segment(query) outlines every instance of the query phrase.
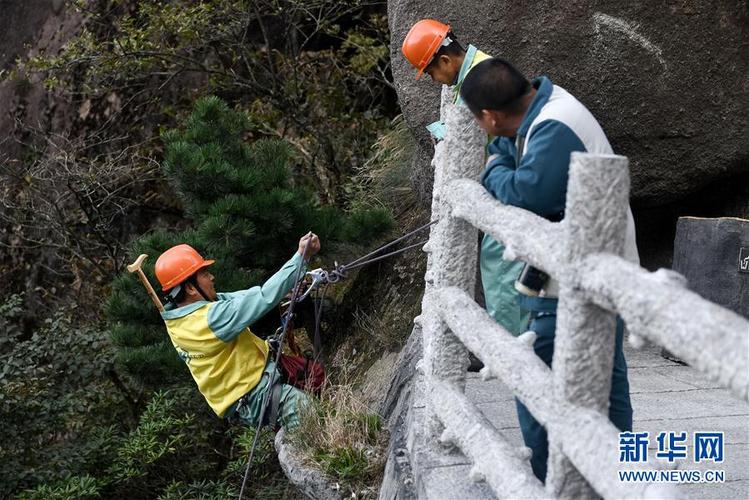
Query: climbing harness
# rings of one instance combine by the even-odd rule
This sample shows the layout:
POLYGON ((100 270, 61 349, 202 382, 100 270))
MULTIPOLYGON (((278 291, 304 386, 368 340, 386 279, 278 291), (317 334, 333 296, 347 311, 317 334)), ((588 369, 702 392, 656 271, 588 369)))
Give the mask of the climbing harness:
MULTIPOLYGON (((321 349, 321 341, 319 332, 324 298, 328 285, 337 283, 346 278, 346 273, 351 270, 386 258, 394 256, 419 246, 423 246, 428 240, 421 241, 407 246, 401 249, 378 255, 382 251, 434 225, 439 220, 434 220, 408 233, 345 265, 340 265, 336 262, 333 270, 327 271, 320 268, 309 271, 303 277, 298 271, 286 312, 281 315, 281 326, 269 340, 269 343, 275 351, 275 369, 271 372, 268 384, 268 388, 263 398, 260 415, 252 445, 246 470, 243 479, 239 495, 239 500, 244 499, 243 495, 250 470, 261 426, 267 423, 272 426, 276 426, 282 385, 278 372, 281 366, 283 344, 289 330, 289 326, 293 321, 295 304, 302 301, 310 295, 313 290, 320 290, 315 299, 314 309, 315 313, 315 328, 313 344, 314 360, 307 360, 308 365, 312 363, 317 363, 321 349), (305 292, 301 293, 302 286, 305 276, 310 276, 311 282, 305 292), (266 419, 269 404, 271 405, 269 414, 266 419)), ((244 404, 241 398, 237 410, 244 404)), ((306 242, 302 254, 306 254, 306 242)))

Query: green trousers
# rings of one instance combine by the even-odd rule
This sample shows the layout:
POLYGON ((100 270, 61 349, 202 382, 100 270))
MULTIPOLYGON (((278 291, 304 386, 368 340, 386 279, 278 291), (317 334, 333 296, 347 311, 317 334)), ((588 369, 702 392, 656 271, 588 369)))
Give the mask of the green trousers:
MULTIPOLYGON (((225 418, 249 426, 256 427, 260 421, 263 400, 268 390, 268 385, 271 373, 275 370, 275 364, 273 360, 269 360, 260 381, 248 394, 243 397, 244 403, 237 408, 237 402, 227 411, 225 418)), ((282 384, 278 416, 278 422, 284 429, 289 430, 298 426, 300 413, 309 402, 309 397, 302 391, 290 385, 282 384)), ((277 373, 275 377, 281 377, 277 373)))

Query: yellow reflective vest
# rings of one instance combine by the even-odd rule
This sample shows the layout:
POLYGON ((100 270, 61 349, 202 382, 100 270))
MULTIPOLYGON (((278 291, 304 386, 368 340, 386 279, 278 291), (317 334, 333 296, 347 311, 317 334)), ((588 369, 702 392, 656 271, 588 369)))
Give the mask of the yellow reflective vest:
POLYGON ((180 356, 186 363, 200 391, 216 414, 221 417, 231 405, 256 386, 260 380, 268 358, 268 344, 252 333, 249 326, 278 304, 283 297, 290 291, 301 268, 306 265, 298 252, 275 274, 262 285, 231 293, 219 293, 215 301, 201 301, 165 311, 162 315, 171 341, 180 356))

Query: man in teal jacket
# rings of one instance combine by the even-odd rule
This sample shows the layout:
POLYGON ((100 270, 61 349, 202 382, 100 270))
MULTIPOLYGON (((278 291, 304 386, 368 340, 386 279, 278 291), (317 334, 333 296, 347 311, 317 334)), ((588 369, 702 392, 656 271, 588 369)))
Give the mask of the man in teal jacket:
MULTIPOLYGON (((417 69, 417 79, 425 72, 436 82, 453 87, 454 103, 461 104, 460 89, 466 76, 479 63, 491 57, 470 44, 465 50, 447 24, 431 19, 426 19, 415 23, 405 38, 401 50, 408 61, 417 69)), ((529 315, 517 306, 517 293, 513 286, 524 264, 516 261, 503 260, 504 246, 488 235, 484 235, 481 247, 480 267, 487 311, 497 322, 514 335, 518 335, 527 329, 529 315)), ((436 141, 444 139, 445 127, 441 120, 426 126, 436 141)))
MULTIPOLYGON (((564 216, 570 156, 573 151, 607 154, 614 154, 602 129, 591 113, 577 99, 544 76, 529 82, 515 67, 500 59, 489 59, 476 66, 463 83, 462 97, 481 127, 496 138, 488 148, 490 155, 481 180, 485 188, 496 198, 506 204, 521 207, 553 221, 560 221, 564 216)), ((554 348, 558 283, 552 279, 544 288, 542 297, 520 296, 521 306, 533 313, 530 327, 537 335, 533 350, 547 365, 551 366, 554 348)), ((632 418, 626 362, 623 351, 623 323, 618 319, 608 418, 622 431, 631 431, 632 418)), ((524 405, 517 400, 517 410, 524 441, 532 451, 531 464, 535 475, 543 481, 547 472, 548 443, 545 429, 536 421, 524 405)), ((629 210, 624 258, 639 264, 635 238, 634 221, 629 210)))

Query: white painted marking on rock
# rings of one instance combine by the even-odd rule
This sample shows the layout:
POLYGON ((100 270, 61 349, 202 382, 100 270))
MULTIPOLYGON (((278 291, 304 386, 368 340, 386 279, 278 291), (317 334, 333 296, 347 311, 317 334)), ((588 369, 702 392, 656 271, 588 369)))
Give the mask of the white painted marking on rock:
POLYGON ((637 44, 655 57, 666 71, 667 64, 662 54, 662 49, 647 38, 638 32, 639 25, 635 23, 631 23, 619 18, 598 12, 593 14, 593 20, 595 24, 595 31, 600 37, 600 27, 604 26, 625 36, 637 44))

